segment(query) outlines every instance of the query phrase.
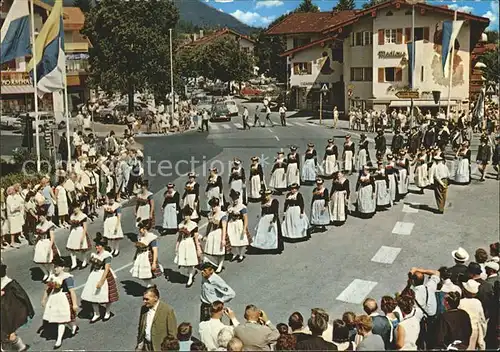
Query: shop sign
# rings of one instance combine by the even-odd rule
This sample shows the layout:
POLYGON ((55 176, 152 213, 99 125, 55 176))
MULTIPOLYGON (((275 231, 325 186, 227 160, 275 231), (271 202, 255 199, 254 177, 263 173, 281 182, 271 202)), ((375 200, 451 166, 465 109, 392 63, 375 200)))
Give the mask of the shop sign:
POLYGON ((303 86, 313 86, 314 82, 300 82, 300 85, 303 86))
POLYGON ((381 59, 395 59, 402 58, 406 56, 406 53, 401 51, 396 51, 392 50, 394 51, 379 51, 378 54, 378 58, 381 59))
POLYGON ((32 85, 32 81, 30 77, 27 73, 23 74, 17 73, 19 72, 14 72, 10 73, 2 72, 1 79, 1 84, 7 86, 15 86, 32 85))

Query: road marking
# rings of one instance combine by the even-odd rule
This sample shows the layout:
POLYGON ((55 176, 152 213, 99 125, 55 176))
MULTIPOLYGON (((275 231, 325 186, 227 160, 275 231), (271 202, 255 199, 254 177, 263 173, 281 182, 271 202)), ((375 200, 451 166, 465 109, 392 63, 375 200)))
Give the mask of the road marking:
POLYGON ((277 137, 279 136, 274 136, 278 142, 279 141, 281 140, 277 137))
POLYGON ((388 264, 392 264, 395 260, 398 255, 401 252, 401 248, 382 246, 377 252, 371 260, 371 261, 381 263, 388 264))
POLYGON ((232 128, 228 125, 226 124, 224 124, 222 125, 224 129, 229 130, 232 128))
POLYGON ((406 213, 418 213, 419 209, 418 209, 420 205, 419 203, 413 203, 409 204, 404 204, 403 207, 402 211, 406 213))
POLYGON ((239 123, 234 123, 234 124, 237 128, 241 128, 242 130, 243 126, 243 125, 239 123))
POLYGON ((295 125, 302 127, 303 127, 305 126, 301 123, 297 122, 295 122, 295 125))
MULTIPOLYGON (((115 270, 113 270, 115 274, 116 273, 122 271, 130 267, 135 263, 133 262, 129 262, 131 263, 126 264, 119 268, 115 270)), ((202 225, 198 227, 198 230, 201 230, 208 226, 208 222, 207 222, 202 225)), ((78 286, 74 289, 76 290, 79 290, 85 287, 85 284, 78 286)), ((161 237, 160 238, 161 240, 161 237)))
POLYGON ((292 126, 292 127, 295 125, 289 122, 287 122, 287 126, 292 126))
POLYGON ((414 225, 414 223, 406 222, 400 222, 398 221, 394 227, 392 231, 393 234, 402 235, 410 235, 413 229, 414 225))
POLYGON ((268 131, 272 133, 273 132, 271 128, 268 128, 268 131))
POLYGON ((210 128, 214 130, 219 130, 220 127, 218 126, 219 125, 211 124, 210 128))
POLYGON ((349 285, 336 299, 343 302, 357 304, 361 304, 362 302, 377 284, 377 282, 367 281, 366 280, 354 279, 349 285))

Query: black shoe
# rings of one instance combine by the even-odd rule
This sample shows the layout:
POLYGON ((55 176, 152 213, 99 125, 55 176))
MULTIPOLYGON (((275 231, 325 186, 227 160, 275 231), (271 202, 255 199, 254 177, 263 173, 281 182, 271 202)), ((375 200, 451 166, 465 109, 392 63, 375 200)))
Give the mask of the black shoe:
POLYGON ((62 342, 60 345, 54 345, 53 350, 57 350, 62 346, 62 342))
POLYGON ((239 256, 237 260, 238 263, 240 263, 244 261, 245 257, 246 256, 239 256))
POLYGON ((111 319, 114 315, 114 314, 110 312, 109 316, 106 318, 106 316, 103 317, 102 321, 105 322, 111 319))

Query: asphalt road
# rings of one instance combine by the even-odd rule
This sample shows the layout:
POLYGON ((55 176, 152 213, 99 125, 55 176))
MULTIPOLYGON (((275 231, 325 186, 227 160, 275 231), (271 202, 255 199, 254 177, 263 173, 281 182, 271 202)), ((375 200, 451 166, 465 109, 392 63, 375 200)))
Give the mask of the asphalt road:
MULTIPOLYGON (((222 277, 236 290, 237 296, 230 305, 242 321, 245 304, 253 303, 263 308, 274 323, 285 322, 293 311, 300 311, 306 317, 312 307, 324 307, 334 320, 347 310, 362 313, 361 301, 368 295, 378 300, 382 295, 395 293, 404 287, 407 271, 413 266, 436 268, 442 265, 452 265, 451 251, 462 245, 472 255, 476 249, 498 240, 498 182, 490 178, 484 183, 477 182, 477 175, 470 186, 451 186, 445 215, 437 215, 425 209, 436 207, 430 190, 423 195, 409 194, 406 200, 368 220, 350 217, 344 227, 330 227, 327 232, 314 234, 308 242, 286 244, 281 255, 249 255, 243 263, 226 263, 222 277)), ((272 161, 281 147, 287 153, 289 145, 297 145, 302 155, 308 142, 315 142, 321 159, 327 138, 335 137, 337 145, 341 146, 346 131, 330 129, 309 123, 305 120, 291 118, 290 127, 256 128, 246 131, 238 129, 236 118, 232 123, 213 124, 210 133, 192 132, 182 135, 139 139, 151 164, 178 165, 178 172, 168 176, 168 170, 162 169, 164 176, 156 174, 157 168, 151 166, 148 172, 158 209, 167 182, 174 182, 181 192, 192 160, 199 161, 195 168, 203 191, 208 168, 215 164, 222 172, 226 194, 229 162, 235 157, 240 158, 247 170, 252 156, 259 156, 265 161, 264 172, 268 183, 272 161)), ((134 280, 129 272, 134 253, 133 241, 135 234, 132 203, 123 210, 123 227, 126 234, 120 256, 114 259, 112 265, 118 276, 120 299, 113 307, 114 317, 106 323, 88 324, 89 314, 82 313, 79 322, 81 328, 78 336, 64 340, 63 349, 81 350, 132 350, 135 346, 142 291, 141 282, 134 280)), ((163 299, 175 308, 178 322, 187 321, 192 322, 196 336, 198 330, 200 275, 196 276, 194 286, 186 288, 173 262, 176 235, 161 237, 159 258, 166 271, 166 277, 155 280, 163 299)), ((30 324, 19 331, 24 340, 36 350, 50 350, 55 341, 39 337, 36 332, 43 314, 40 303, 44 286, 40 281, 42 274, 32 262, 32 247, 24 247, 2 254, 3 259, 8 265, 9 276, 19 281, 29 294, 35 307, 36 316, 30 324)), ((254 231, 260 209, 259 204, 249 204, 250 232, 254 231)), ((80 295, 88 274, 87 270, 74 272, 78 295, 80 295)), ((65 245, 68 232, 60 229, 56 234, 58 247, 66 256, 65 245)), ((98 219, 88 227, 92 235, 102 230, 102 221, 98 219)), ((310 204, 312 188, 304 186, 300 190, 305 198, 306 204, 310 204)), ((161 216, 158 211, 156 218, 157 225, 161 224, 161 216)), ((351 186, 355 185, 355 176, 350 176, 351 186)), ((351 133, 356 144, 358 140, 357 134, 351 133)), ((279 197, 282 212, 284 197, 279 197)), ((199 225, 204 230, 205 218, 199 225)), ((279 121, 275 113, 273 119, 279 121)))

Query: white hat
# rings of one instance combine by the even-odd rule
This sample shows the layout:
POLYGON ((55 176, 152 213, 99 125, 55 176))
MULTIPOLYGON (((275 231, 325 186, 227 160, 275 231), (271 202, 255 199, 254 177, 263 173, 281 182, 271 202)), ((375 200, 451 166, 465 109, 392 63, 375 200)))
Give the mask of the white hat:
POLYGON ((456 250, 452 251, 452 257, 456 260, 460 262, 464 262, 468 261, 469 257, 469 255, 466 250, 461 247, 460 247, 456 250))
POLYGON ((497 272, 500 270, 500 264, 496 262, 492 261, 490 261, 485 263, 485 268, 489 268, 497 272))
POLYGON ((468 281, 463 284, 463 288, 468 292, 473 294, 477 294, 479 289, 480 284, 476 281, 472 279, 469 279, 468 281))

